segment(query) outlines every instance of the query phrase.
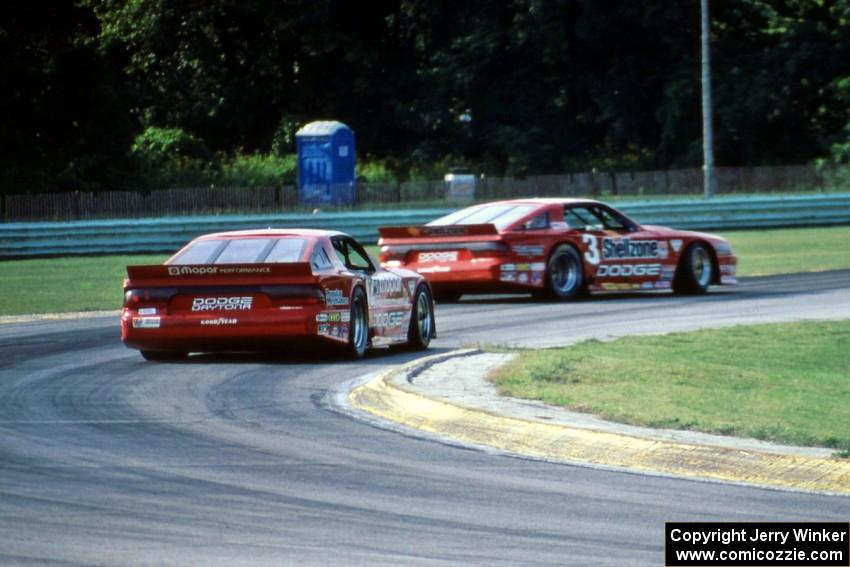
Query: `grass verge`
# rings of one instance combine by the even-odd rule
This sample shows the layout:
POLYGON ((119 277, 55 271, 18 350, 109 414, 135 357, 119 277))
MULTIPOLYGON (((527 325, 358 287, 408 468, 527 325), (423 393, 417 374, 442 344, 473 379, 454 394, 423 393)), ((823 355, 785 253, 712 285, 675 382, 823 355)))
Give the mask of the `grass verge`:
POLYGON ((757 325, 646 337, 631 337, 604 343, 593 340, 566 348, 523 352, 512 362, 490 376, 504 395, 536 400, 594 414, 610 420, 645 426, 692 430, 747 437, 792 444, 829 447, 839 450, 842 456, 850 456, 850 388, 850 321, 757 325))
POLYGON ((731 241, 734 250, 739 259, 738 273, 742 276, 765 275, 829 270, 850 268, 850 226, 756 231, 730 231, 719 233, 731 241))
MULTIPOLYGON (((0 289, 7 292, 0 295, 0 315, 9 315, 119 309, 122 301, 120 285, 125 273, 125 265, 133 264, 161 263, 168 255, 117 255, 113 256, 79 257, 2 261, 0 275, 0 289)), ((824 228, 760 231, 739 231, 722 233, 730 240, 739 259, 739 275, 743 276, 816 271, 850 268, 850 226, 824 228)), ((377 246, 366 246, 370 253, 377 256, 377 246)))
POLYGON ((6 261, 1 264, 3 269, 0 275, 0 288, 6 291, 0 295, 0 315, 10 315, 120 309, 123 301, 122 282, 126 274, 125 266, 129 264, 161 264, 168 255, 132 255, 119 256, 73 257, 6 261))

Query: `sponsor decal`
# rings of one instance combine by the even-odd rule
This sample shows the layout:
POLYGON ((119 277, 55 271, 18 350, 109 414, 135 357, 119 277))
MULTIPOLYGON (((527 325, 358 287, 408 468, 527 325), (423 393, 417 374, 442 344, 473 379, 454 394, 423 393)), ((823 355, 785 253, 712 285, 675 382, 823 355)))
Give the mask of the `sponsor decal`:
POLYGON ((617 288, 616 284, 608 282, 604 282, 606 283, 602 283, 602 288, 605 290, 616 290, 617 288))
POLYGON ((660 241, 650 240, 632 240, 629 238, 616 239, 607 237, 602 239, 602 255, 603 259, 626 259, 659 258, 666 257, 667 252, 665 246, 663 252, 664 256, 662 256, 662 247, 660 241))
POLYGON ((405 317, 408 313, 405 311, 396 311, 392 312, 382 312, 373 314, 373 325, 377 327, 399 327, 403 325, 405 317))
POLYGON ((147 316, 152 315, 156 315, 157 313, 157 308, 140 308, 138 311, 139 315, 147 316))
POLYGON ((224 274, 246 274, 267 273, 271 273, 271 269, 268 267, 260 267, 245 266, 241 267, 219 267, 219 273, 224 274))
POLYGON ((519 274, 518 282, 522 284, 524 284, 528 283, 529 277, 527 273, 523 272, 519 274))
POLYGON ((318 325, 317 331, 319 335, 329 335, 330 331, 330 326, 326 324, 320 324, 322 325, 318 325))
POLYGON ((541 272, 545 271, 545 263, 539 262, 541 263, 535 263, 531 264, 531 270, 533 271, 537 271, 541 272))
POLYGON ((663 281, 670 282, 674 279, 676 268, 675 266, 663 266, 662 269, 661 280, 663 281))
POLYGON ((500 280, 506 282, 515 282, 517 279, 517 274, 514 272, 503 272, 500 276, 500 280))
POLYGON ((341 313, 341 319, 339 319, 343 322, 350 322, 350 318, 351 314, 350 311, 345 311, 341 313))
POLYGON ((531 268, 530 264, 517 264, 516 266, 516 270, 519 271, 529 271, 531 268))
POLYGON ((337 289, 329 289, 325 291, 325 301, 326 305, 330 306, 343 305, 348 305, 349 301, 348 297, 344 296, 343 290, 337 289))
POLYGON ((284 311, 295 310, 303 310, 303 306, 296 306, 284 305, 279 307, 279 309, 284 311))
POLYGON ((222 317, 215 319, 209 319, 201 320, 200 324, 203 325, 217 326, 228 325, 236 325, 238 322, 238 320, 234 318, 229 318, 222 317))
POLYGON ((654 284, 656 289, 670 289, 671 287, 671 282, 669 281, 658 281, 654 284))
POLYGON ((224 296, 222 297, 195 297, 192 301, 192 312, 205 311, 221 310, 228 311, 237 311, 250 310, 252 307, 253 298, 249 296, 230 297, 224 296))
POLYGON ((415 234, 411 232, 411 228, 407 231, 414 236, 425 235, 456 236, 467 235, 467 228, 461 225, 457 226, 445 225, 447 226, 427 226, 420 229, 412 229, 418 232, 415 234))
POLYGON ((417 271, 422 274, 431 273, 441 273, 450 272, 451 268, 447 266, 430 266, 428 267, 417 268, 416 272, 417 271))
POLYGON ((334 325, 330 327, 330 335, 334 337, 338 337, 339 335, 339 327, 334 325))
POLYGON ((132 319, 132 324, 133 328, 140 329, 147 329, 160 328, 161 324, 161 317, 136 317, 132 319))
POLYGON ((412 297, 415 291, 416 285, 416 281, 412 280, 408 280, 407 282, 407 286, 409 294, 412 297))
POLYGON ((681 239, 672 239, 670 242, 672 248, 675 253, 679 253, 681 250, 683 242, 681 239))
POLYGON ((341 313, 339 312, 332 312, 328 314, 328 322, 341 322, 341 313))
MULTIPOLYGON (((727 264, 725 265, 721 265, 720 267, 720 271, 722 275, 735 275, 736 273, 736 265, 733 265, 727 264)), ((141 309, 140 312, 141 314, 141 309)))
POLYGON ((502 264, 500 267, 502 272, 511 272, 516 271, 516 265, 514 264, 502 264))
POLYGON ((399 277, 392 277, 388 278, 375 278, 371 280, 371 295, 373 296, 390 295, 402 293, 402 279, 399 277))
POLYGON ((654 288, 653 282, 651 282, 647 281, 649 282, 644 282, 641 284, 641 288, 643 289, 650 290, 654 288))
POLYGON ((418 261, 423 263, 444 262, 452 262, 458 259, 458 251, 444 251, 442 252, 423 252, 418 254, 418 261))
POLYGON ((349 326, 347 325, 341 325, 339 328, 339 338, 342 339, 346 340, 348 338, 349 332, 349 326))
POLYGON ((328 322, 329 317, 329 313, 320 313, 316 314, 316 321, 321 323, 325 323, 328 322))
POLYGON ((661 264, 603 264, 598 267, 596 274, 597 277, 627 277, 634 276, 638 277, 649 276, 658 276, 661 272, 662 268, 661 264))
POLYGON ((658 244, 659 258, 663 259, 667 259, 669 256, 669 252, 668 243, 665 241, 659 241, 658 244))
POLYGON ((732 285, 737 284, 737 280, 735 276, 723 275, 721 275, 721 284, 726 285, 732 285))
POLYGON ((172 276, 191 275, 213 275, 218 272, 218 268, 214 266, 168 266, 168 275, 172 276))
POLYGON ((533 272, 532 275, 531 280, 531 284, 537 286, 539 286, 543 284, 543 276, 542 272, 533 272))
POLYGON ((526 256, 533 257, 542 255, 544 251, 544 247, 541 245, 519 245, 512 248, 514 253, 519 256, 526 256))

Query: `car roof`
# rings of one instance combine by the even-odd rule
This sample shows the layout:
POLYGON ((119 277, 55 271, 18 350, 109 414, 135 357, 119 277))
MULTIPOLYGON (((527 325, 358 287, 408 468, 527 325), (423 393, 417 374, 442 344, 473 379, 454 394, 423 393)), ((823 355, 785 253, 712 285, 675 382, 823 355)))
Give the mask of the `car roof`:
POLYGON ((528 198, 512 199, 480 203, 472 206, 510 205, 532 204, 535 205, 557 205, 580 204, 603 204, 599 201, 585 198, 547 197, 549 198, 528 198))
POLYGON ((345 234, 341 232, 336 231, 317 229, 289 228, 274 228, 271 227, 263 229, 252 229, 233 231, 229 231, 207 234, 198 238, 243 238, 266 237, 298 237, 316 239, 314 238, 329 237, 345 234))

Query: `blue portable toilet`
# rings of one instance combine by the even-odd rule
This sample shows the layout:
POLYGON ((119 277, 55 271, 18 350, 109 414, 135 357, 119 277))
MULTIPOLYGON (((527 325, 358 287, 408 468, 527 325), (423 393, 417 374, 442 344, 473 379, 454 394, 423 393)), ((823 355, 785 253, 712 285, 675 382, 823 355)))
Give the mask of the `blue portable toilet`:
POLYGON ((298 162, 299 200, 305 204, 318 204, 349 205, 355 202, 355 139, 353 130, 341 122, 335 121, 318 121, 307 124, 296 132, 298 162))

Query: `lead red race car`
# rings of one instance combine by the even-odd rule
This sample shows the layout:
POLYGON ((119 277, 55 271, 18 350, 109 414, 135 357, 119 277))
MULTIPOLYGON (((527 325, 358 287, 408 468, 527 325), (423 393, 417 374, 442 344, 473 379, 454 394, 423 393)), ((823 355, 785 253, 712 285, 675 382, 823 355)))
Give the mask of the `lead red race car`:
POLYGON ((389 269, 408 268, 426 275, 438 300, 452 301, 467 293, 523 292, 563 300, 573 299, 587 292, 609 291, 670 290, 684 294, 705 293, 711 285, 735 285, 737 259, 728 240, 715 235, 641 224, 602 202, 586 199, 537 198, 500 201, 470 206, 421 226, 379 228, 381 265, 389 269))
POLYGON ((404 269, 385 269, 376 264, 360 244, 349 236, 335 231, 270 229, 215 233, 196 238, 160 265, 128 266, 124 287, 125 302, 121 319, 122 339, 126 346, 139 350, 147 360, 172 360, 185 358, 189 352, 279 350, 298 348, 302 344, 336 345, 359 359, 371 345, 407 345, 416 349, 426 349, 436 332, 431 286, 420 274, 404 269))

